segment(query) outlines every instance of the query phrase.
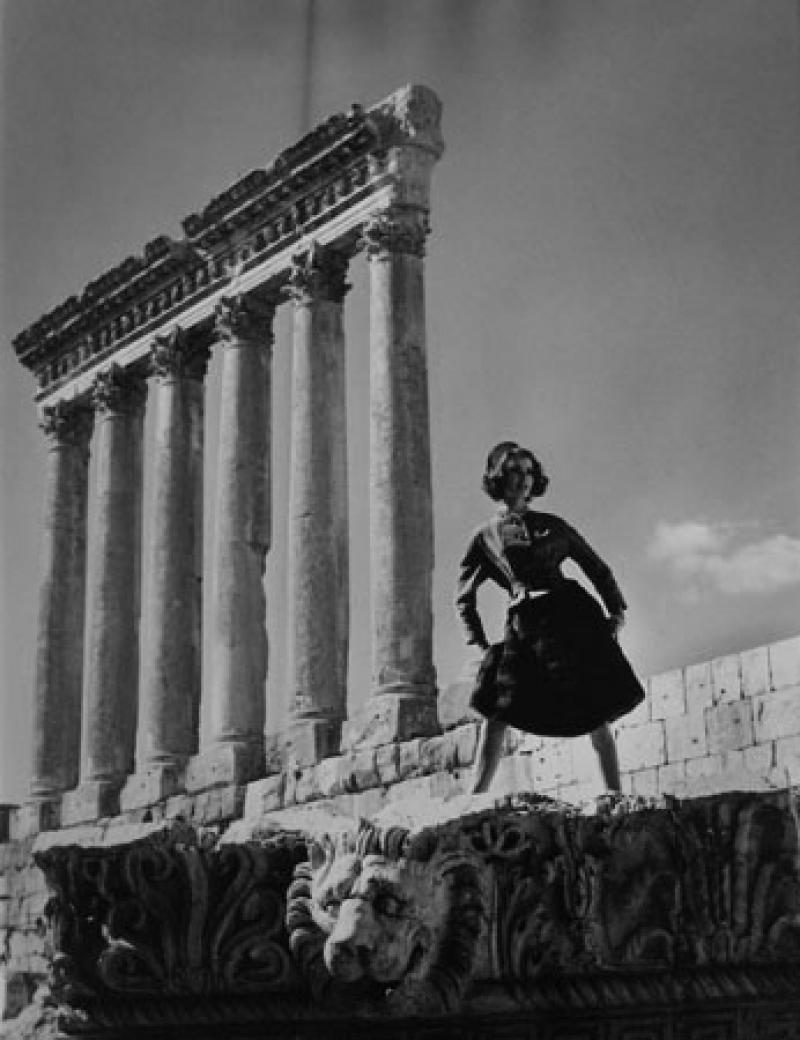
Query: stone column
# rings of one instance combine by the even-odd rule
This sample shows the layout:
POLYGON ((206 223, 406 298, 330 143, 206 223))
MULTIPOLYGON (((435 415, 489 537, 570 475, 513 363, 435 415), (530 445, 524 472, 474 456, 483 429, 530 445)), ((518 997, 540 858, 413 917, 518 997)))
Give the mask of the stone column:
POLYGON ((43 409, 41 425, 48 442, 44 500, 44 527, 40 558, 40 579, 35 671, 33 757, 30 790, 31 804, 24 809, 30 819, 25 829, 36 830, 58 825, 61 794, 78 784, 79 769, 86 562, 89 440, 92 428, 92 411, 87 405, 59 405, 43 409))
POLYGON ((223 298, 217 309, 216 332, 220 353, 220 407, 210 635, 211 643, 210 682, 206 685, 211 702, 211 743, 188 766, 186 781, 188 791, 222 783, 240 783, 263 775, 267 661, 266 602, 263 583, 266 557, 271 541, 271 376, 274 306, 241 297, 223 298))
POLYGON ((370 534, 373 690, 365 709, 345 727, 344 746, 386 743, 436 731, 435 672, 432 660, 432 605, 433 533, 424 298, 423 254, 427 224, 425 211, 413 206, 397 206, 371 220, 363 233, 369 259, 371 292, 370 315, 370 534))
POLYGON ((204 379, 208 357, 208 334, 188 333, 176 327, 169 334, 156 337, 150 357, 154 376, 155 440, 152 451, 152 507, 145 548, 144 613, 139 727, 137 745, 136 774, 129 779, 120 799, 123 811, 152 804, 181 788, 186 762, 198 747, 201 651, 201 612, 204 379))
POLYGON ((133 766, 137 700, 143 421, 146 386, 143 379, 114 365, 96 377, 93 389, 95 411, 96 479, 93 512, 85 682, 83 702, 80 785, 63 799, 63 815, 65 824, 94 819, 117 812, 119 789, 133 766))
POLYGON ((346 669, 349 621, 345 372, 343 306, 348 258, 341 252, 314 244, 309 251, 295 258, 288 290, 294 301, 294 340, 292 390, 292 434, 290 493, 288 624, 289 710, 288 753, 296 764, 307 765, 337 751, 346 707, 346 669))

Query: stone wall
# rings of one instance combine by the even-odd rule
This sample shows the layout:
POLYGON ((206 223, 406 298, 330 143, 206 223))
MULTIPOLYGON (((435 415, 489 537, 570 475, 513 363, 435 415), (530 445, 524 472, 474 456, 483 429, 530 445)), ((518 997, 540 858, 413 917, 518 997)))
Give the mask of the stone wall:
MULTIPOLYGON (((646 799, 667 795, 693 797, 726 791, 786 788, 800 783, 800 637, 794 638, 657 675, 647 680, 647 698, 638 709, 615 725, 626 793, 646 799)), ((223 784, 198 793, 175 795, 150 808, 127 813, 106 822, 108 827, 181 819, 220 831, 235 819, 256 820, 293 806, 315 808, 325 803, 356 816, 370 818, 390 803, 446 798, 467 791, 479 725, 466 704, 469 687, 467 680, 452 685, 439 696, 442 734, 331 757, 311 767, 284 770, 242 786, 223 784)), ((22 838, 18 815, 12 807, 0 807, 0 854, 0 957, 8 999, 7 1016, 16 1009, 20 991, 28 999, 37 980, 45 978, 48 953, 45 908, 48 897, 41 872, 31 863, 32 838, 22 838)), ((509 731, 505 755, 491 792, 497 796, 532 791, 574 803, 590 801, 602 793, 594 755, 587 738, 568 740, 544 739, 509 731)))

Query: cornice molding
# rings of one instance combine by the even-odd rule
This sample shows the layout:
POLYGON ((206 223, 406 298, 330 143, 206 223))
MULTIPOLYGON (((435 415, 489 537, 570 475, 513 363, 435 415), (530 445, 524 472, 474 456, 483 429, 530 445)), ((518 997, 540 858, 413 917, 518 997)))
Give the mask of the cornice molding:
POLYGON ((80 295, 72 296, 15 337, 12 344, 20 362, 37 374, 40 395, 49 394, 105 359, 132 340, 174 318, 186 307, 225 287, 235 272, 241 274, 340 216, 342 212, 405 175, 399 171, 390 172, 386 156, 394 150, 412 149, 436 159, 443 149, 440 127, 441 104, 435 94, 426 87, 408 85, 368 110, 354 104, 347 113, 335 115, 278 156, 268 167, 250 173, 182 222, 185 238, 178 242, 163 234, 146 244, 141 257, 130 257, 88 284, 80 295))

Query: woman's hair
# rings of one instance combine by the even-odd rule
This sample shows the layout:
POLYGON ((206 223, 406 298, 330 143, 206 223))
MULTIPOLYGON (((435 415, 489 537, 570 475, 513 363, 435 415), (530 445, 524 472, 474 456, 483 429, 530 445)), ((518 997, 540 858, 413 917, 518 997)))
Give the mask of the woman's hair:
POLYGON ((498 444, 490 451, 482 481, 482 488, 494 501, 502 500, 505 481, 505 468, 510 456, 524 456, 531 461, 533 469, 533 483, 529 498, 542 496, 549 485, 549 479, 545 474, 541 464, 534 454, 529 450, 521 447, 516 442, 506 441, 498 444))

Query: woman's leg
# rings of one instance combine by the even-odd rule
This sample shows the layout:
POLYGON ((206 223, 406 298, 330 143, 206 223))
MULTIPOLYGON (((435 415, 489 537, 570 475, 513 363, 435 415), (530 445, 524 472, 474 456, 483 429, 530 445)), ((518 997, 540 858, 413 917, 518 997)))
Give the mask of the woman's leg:
POLYGON ((591 742, 597 754, 604 784, 609 792, 621 792, 621 783, 618 757, 614 737, 608 724, 605 723, 591 732, 591 742))
POLYGON ((483 793, 488 790, 499 763, 506 724, 497 720, 485 719, 482 724, 476 753, 473 777, 472 794, 483 793))

